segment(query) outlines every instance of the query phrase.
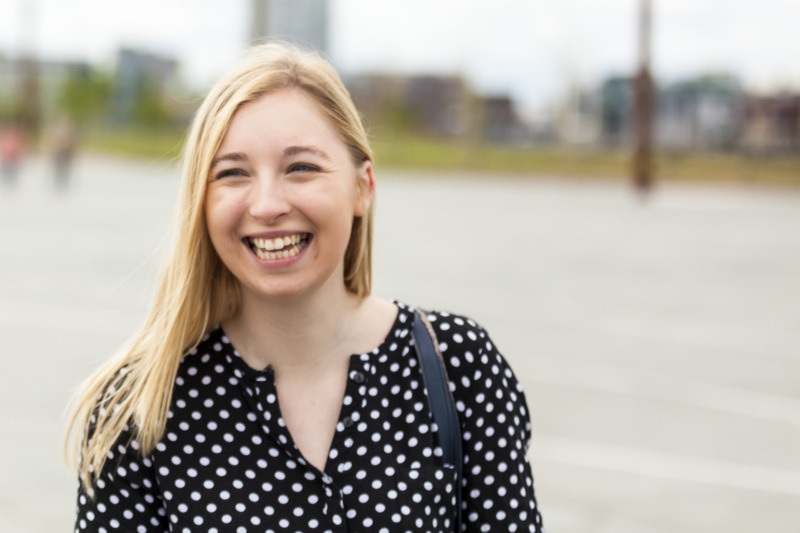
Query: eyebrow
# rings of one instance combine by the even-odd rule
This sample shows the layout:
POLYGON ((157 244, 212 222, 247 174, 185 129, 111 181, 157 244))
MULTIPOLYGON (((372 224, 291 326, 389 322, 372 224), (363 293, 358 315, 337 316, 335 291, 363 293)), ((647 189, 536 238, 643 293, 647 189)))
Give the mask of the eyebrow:
POLYGON ((247 160, 247 156, 241 152, 230 152, 217 157, 212 160, 210 168, 214 168, 217 164, 223 161, 227 161, 242 162, 247 160))
POLYGON ((295 155, 302 153, 309 153, 315 155, 324 159, 330 162, 330 159, 326 153, 314 147, 310 146, 296 145, 287 147, 284 151, 284 156, 288 156, 295 155))
MULTIPOLYGON (((309 153, 330 161, 330 157, 323 151, 311 146, 297 145, 293 145, 284 149, 283 156, 291 156, 303 153, 309 153)), ((249 160, 246 154, 242 152, 232 152, 218 156, 212 160, 210 168, 214 168, 219 163, 224 161, 243 162, 249 160)))

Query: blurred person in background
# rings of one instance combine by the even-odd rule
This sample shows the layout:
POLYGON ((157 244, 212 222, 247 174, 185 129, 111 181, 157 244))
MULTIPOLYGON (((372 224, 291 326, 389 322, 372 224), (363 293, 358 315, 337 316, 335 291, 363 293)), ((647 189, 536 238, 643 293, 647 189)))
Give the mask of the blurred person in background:
POLYGON ((16 182, 20 163, 24 150, 24 136, 20 127, 13 123, 10 123, 0 127, 0 165, 2 168, 3 182, 9 186, 13 186, 16 182))
POLYGON ((372 153, 358 113, 335 70, 317 54, 276 43, 258 46, 212 89, 194 118, 185 149, 182 181, 170 254, 146 323, 130 344, 85 383, 70 424, 76 427, 80 482, 76 530, 177 531, 455 531, 460 490, 462 531, 543 531, 527 455, 531 434, 529 414, 520 384, 484 330, 469 318, 442 312, 424 312, 437 335, 458 412, 462 445, 463 481, 457 486, 454 466, 445 464, 410 332, 414 310, 405 304, 371 296, 371 240, 375 179, 372 153))
POLYGON ((78 142, 78 134, 75 125, 65 117, 61 117, 55 121, 49 133, 49 140, 54 166, 54 179, 56 188, 62 191, 66 189, 69 185, 72 164, 77 146, 78 142))

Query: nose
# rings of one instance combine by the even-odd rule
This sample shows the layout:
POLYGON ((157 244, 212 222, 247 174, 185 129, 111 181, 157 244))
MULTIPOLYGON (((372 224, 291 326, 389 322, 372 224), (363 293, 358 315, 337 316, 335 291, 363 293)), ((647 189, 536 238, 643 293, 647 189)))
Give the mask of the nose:
POLYGON ((291 211, 291 206, 285 185, 280 179, 270 175, 259 176, 254 182, 250 192, 249 205, 249 212, 251 216, 267 224, 274 223, 291 211))

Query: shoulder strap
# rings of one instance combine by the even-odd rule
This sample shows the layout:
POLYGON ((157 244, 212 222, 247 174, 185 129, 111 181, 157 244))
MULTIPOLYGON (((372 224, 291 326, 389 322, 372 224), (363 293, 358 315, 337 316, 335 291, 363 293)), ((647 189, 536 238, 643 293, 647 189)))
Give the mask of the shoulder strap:
POLYGON ((439 351, 435 333, 423 311, 415 310, 412 331, 427 393, 429 405, 438 429, 440 442, 443 449, 443 460, 445 465, 453 466, 456 472, 456 484, 455 489, 457 506, 456 533, 461 531, 462 454, 460 425, 455 404, 449 385, 445 364, 439 351))

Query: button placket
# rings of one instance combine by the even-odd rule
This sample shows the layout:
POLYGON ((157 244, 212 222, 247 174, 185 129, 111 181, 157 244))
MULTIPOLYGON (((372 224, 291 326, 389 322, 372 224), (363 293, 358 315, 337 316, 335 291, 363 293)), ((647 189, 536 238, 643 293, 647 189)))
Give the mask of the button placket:
POLYGON ((274 380, 273 368, 269 367, 266 371, 242 380, 241 385, 245 396, 258 420, 259 425, 264 434, 272 441, 278 450, 290 459, 298 462, 306 468, 310 467, 295 445, 280 413, 280 408, 277 398, 277 391, 274 380))
MULTIPOLYGON (((353 358, 347 376, 347 382, 344 399, 332 444, 326 468, 328 472, 334 472, 338 475, 350 470, 357 459, 353 445, 357 430, 362 430, 367 406, 367 383, 373 379, 371 375, 371 366, 367 360, 367 356, 361 356, 361 359, 353 358)), ((332 498, 339 499, 345 496, 334 493, 332 498)))
POLYGON ((349 372, 348 377, 351 384, 348 385, 346 394, 350 396, 350 402, 346 404, 342 414, 341 423, 344 429, 349 429, 355 426, 362 417, 360 413, 366 406, 367 385, 368 377, 372 370, 371 365, 366 361, 361 360, 362 369, 354 369, 349 372))

